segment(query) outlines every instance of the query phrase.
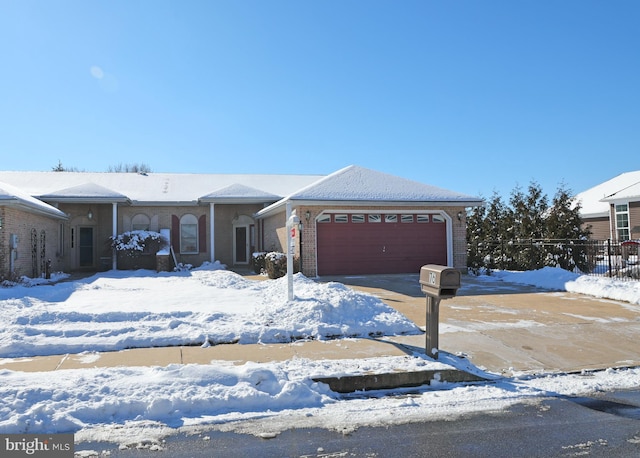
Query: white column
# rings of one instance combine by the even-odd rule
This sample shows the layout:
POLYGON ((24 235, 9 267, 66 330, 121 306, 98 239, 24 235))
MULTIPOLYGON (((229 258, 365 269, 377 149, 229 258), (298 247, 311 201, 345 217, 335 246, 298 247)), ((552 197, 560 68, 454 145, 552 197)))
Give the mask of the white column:
MULTIPOLYGON (((117 204, 115 201, 112 205, 112 235, 114 238, 118 235, 117 232, 117 204)), ((112 269, 115 270, 117 269, 117 252, 114 247, 112 251, 112 269)))
POLYGON ((287 252, 286 250, 287 258, 287 300, 292 301, 294 297, 293 288, 293 263, 292 242, 290 222, 291 222, 292 206, 290 201, 286 201, 286 232, 287 236, 286 238, 287 252))
POLYGON ((215 204, 210 202, 210 260, 212 263, 215 262, 215 219, 214 214, 215 204))

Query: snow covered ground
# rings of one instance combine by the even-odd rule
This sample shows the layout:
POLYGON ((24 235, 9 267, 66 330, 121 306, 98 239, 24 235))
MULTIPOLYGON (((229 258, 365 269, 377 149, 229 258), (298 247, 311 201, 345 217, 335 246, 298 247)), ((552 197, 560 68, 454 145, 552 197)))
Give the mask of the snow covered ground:
MULTIPOLYGON (((502 410, 513 404, 555 395, 583 395, 596 391, 640 386, 640 369, 612 369, 586 374, 533 376, 524 374, 475 385, 438 384, 412 391, 413 396, 387 396, 374 399, 340 395, 330 391, 326 385, 311 381, 316 376, 399 369, 415 370, 441 364, 419 354, 413 356, 343 361, 312 361, 300 358, 278 363, 237 365, 215 360, 209 365, 174 365, 166 367, 126 367, 27 373, 3 369, 0 361, 0 433, 75 433, 76 441, 111 441, 127 445, 144 442, 157 450, 162 448, 162 438, 180 431, 196 431, 208 428, 240 431, 268 437, 292 427, 324 427, 346 432, 362 426, 409 422, 418 419, 452 418, 469 412, 502 410)), ((335 283, 320 284, 296 274, 294 301, 286 301, 286 279, 256 282, 210 264, 190 272, 164 273, 111 271, 78 281, 44 285, 0 288, 0 358, 84 352, 85 358, 93 358, 96 351, 163 345, 209 345, 222 342, 256 343, 285 342, 300 338, 324 339, 419 333, 418 327, 378 299, 335 283)), ((573 291, 640 304, 640 282, 611 282, 606 279, 583 277, 557 269, 546 268, 535 272, 496 272, 482 281, 526 283, 551 289, 573 291)), ((446 363, 466 365, 467 361, 451 357, 446 363)))
POLYGON ((624 301, 633 304, 640 304, 640 281, 624 281, 597 276, 581 275, 557 268, 546 267, 540 270, 524 272, 500 271, 493 272, 492 276, 503 281, 532 285, 553 290, 573 292, 598 297, 624 301))
POLYGON ((252 281, 230 271, 220 269, 220 265, 209 265, 189 272, 159 273, 152 271, 110 271, 81 281, 60 283, 53 286, 26 287, 22 286, 0 289, 0 312, 4 323, 0 333, 0 357, 22 357, 95 351, 108 351, 156 346, 264 343, 287 342, 308 338, 320 340, 337 337, 365 337, 376 335, 416 334, 422 332, 416 325, 375 297, 357 292, 339 283, 320 284, 299 274, 295 278, 296 301, 287 302, 285 277, 274 281, 252 281))

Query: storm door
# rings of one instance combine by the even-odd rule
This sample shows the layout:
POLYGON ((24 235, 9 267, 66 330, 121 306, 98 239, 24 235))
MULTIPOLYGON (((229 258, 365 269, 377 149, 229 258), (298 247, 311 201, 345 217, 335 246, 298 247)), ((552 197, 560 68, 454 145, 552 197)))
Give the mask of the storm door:
POLYGON ((79 227, 79 267, 94 267, 94 232, 92 227, 79 227))
POLYGON ((249 251, 248 234, 248 226, 234 226, 234 264, 247 264, 248 262, 249 251))

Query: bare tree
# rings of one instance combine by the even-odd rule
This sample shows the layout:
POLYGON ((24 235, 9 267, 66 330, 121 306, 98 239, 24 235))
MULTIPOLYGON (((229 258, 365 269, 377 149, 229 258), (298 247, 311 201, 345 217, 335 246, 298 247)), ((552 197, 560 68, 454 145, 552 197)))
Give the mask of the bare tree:
POLYGON ((107 171, 110 173, 150 173, 151 169, 149 165, 144 163, 136 163, 126 164, 120 163, 114 166, 109 166, 107 171))

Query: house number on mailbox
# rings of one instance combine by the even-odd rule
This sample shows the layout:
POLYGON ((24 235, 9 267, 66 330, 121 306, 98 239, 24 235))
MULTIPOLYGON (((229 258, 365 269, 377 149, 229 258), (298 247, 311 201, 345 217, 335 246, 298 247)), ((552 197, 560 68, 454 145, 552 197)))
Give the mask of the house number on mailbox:
POLYGON ((432 272, 429 272, 429 283, 435 285, 436 283, 436 273, 432 272))

